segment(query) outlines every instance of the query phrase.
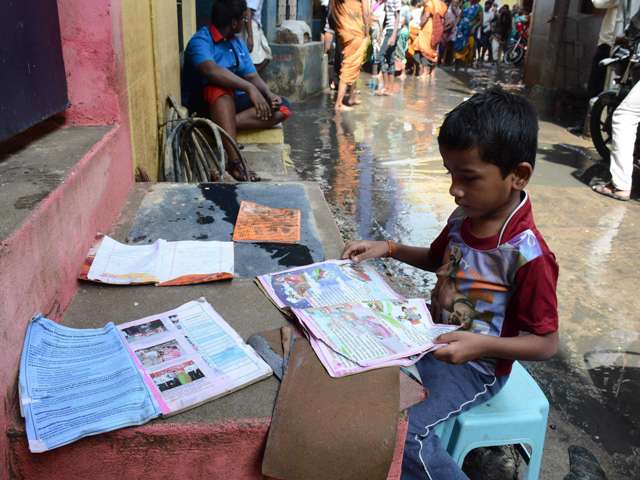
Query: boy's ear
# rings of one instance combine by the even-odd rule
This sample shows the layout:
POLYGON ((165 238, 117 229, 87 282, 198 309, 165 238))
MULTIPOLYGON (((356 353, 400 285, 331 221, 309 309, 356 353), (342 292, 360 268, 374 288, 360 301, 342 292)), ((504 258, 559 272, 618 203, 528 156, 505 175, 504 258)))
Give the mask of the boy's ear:
POLYGON ((511 174, 512 176, 512 186, 517 190, 524 190, 526 187, 533 173, 533 168, 531 164, 527 162, 521 162, 514 168, 511 174))

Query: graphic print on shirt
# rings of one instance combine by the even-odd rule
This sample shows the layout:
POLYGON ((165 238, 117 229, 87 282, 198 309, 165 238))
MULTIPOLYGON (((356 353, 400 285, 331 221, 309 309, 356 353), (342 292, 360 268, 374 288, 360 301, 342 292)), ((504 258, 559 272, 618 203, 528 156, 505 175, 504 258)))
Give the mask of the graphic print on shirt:
POLYGON ((541 255, 542 251, 535 234, 529 228, 496 248, 488 250, 477 250, 466 244, 461 236, 461 227, 464 217, 450 219, 449 241, 445 251, 444 262, 437 272, 438 281, 432 293, 432 313, 435 321, 443 323, 461 325, 463 329, 476 333, 500 336, 508 302, 513 292, 514 282, 517 271, 525 264, 541 255))

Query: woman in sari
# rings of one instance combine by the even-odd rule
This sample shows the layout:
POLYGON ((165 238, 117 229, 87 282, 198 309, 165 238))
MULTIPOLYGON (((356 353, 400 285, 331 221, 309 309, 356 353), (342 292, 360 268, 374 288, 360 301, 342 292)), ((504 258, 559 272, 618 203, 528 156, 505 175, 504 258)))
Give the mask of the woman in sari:
POLYGON ((482 8, 479 4, 479 0, 470 0, 470 2, 463 10, 462 15, 457 27, 456 38, 454 44, 454 60, 460 62, 466 67, 470 65, 473 61, 475 49, 475 35, 477 30, 482 24, 482 8))
POLYGON ((433 41, 433 26, 434 20, 437 16, 438 21, 442 22, 447 12, 448 8, 446 4, 441 0, 427 0, 424 5, 421 21, 421 29, 415 42, 414 49, 415 47, 414 59, 417 65, 421 66, 420 78, 425 79, 430 76, 438 60, 439 42, 444 40, 443 38, 433 41))
POLYGON ((355 87, 368 45, 367 38, 367 32, 369 21, 369 0, 333 0, 331 11, 335 21, 337 36, 342 49, 342 61, 339 84, 335 107, 335 111, 344 110, 350 110, 352 105, 356 104, 355 95, 355 87), (350 90, 349 101, 345 104, 345 97, 348 88, 350 90))

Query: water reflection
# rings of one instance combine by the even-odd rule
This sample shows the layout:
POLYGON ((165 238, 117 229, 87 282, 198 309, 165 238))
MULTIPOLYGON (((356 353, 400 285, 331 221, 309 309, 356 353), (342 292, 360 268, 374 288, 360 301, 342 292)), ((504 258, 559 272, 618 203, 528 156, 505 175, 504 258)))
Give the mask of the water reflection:
MULTIPOLYGON (((400 93, 391 97, 375 97, 365 88, 366 78, 361 83, 363 104, 356 111, 334 114, 330 95, 321 95, 304 103, 304 107, 297 110, 295 121, 286 123, 286 134, 297 170, 303 179, 318 182, 333 210, 344 234, 349 238, 367 238, 371 239, 392 238, 402 242, 417 245, 428 245, 439 232, 455 205, 448 194, 448 181, 437 146, 437 131, 445 114, 461 100, 460 94, 436 90, 437 80, 460 88, 466 88, 450 76, 443 77, 425 84, 409 77, 400 93)), ((411 282, 418 285, 417 292, 426 294, 432 284, 432 278, 410 267, 394 265, 393 270, 412 278, 411 282)))

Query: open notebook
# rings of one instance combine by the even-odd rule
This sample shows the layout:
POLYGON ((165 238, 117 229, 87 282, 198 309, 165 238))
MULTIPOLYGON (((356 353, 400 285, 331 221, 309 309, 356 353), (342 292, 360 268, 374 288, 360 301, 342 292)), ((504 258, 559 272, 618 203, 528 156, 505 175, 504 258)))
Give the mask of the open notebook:
POLYGON ((273 371, 242 339, 202 297, 173 310, 115 326, 112 322, 99 329, 76 329, 63 326, 37 314, 28 325, 20 364, 19 387, 21 413, 25 420, 29 447, 32 452, 44 452, 84 437, 143 423, 160 416, 172 415, 232 392, 271 375, 273 371))

